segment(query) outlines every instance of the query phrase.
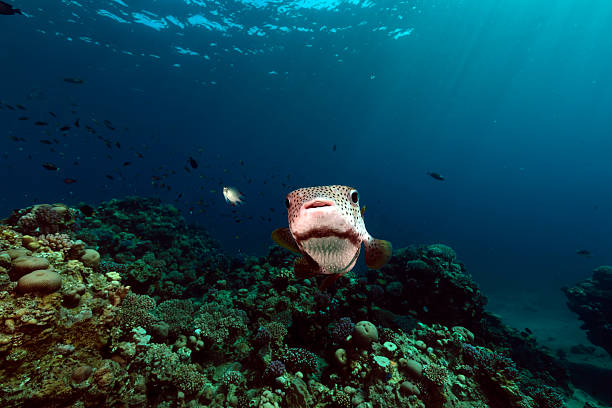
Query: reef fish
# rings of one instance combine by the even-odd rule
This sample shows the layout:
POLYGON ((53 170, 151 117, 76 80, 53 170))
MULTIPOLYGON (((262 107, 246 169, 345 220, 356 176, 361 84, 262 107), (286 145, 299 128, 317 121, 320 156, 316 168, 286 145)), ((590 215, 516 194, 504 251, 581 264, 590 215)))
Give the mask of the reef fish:
POLYGON ((280 228, 272 232, 272 239, 281 246, 303 256, 296 260, 294 268, 296 277, 305 278, 319 274, 328 275, 319 288, 323 291, 339 278, 354 268, 363 242, 365 249, 365 262, 370 269, 379 269, 388 262, 392 253, 392 246, 390 242, 373 238, 366 229, 363 217, 363 211, 360 207, 358 191, 352 187, 337 185, 298 189, 288 194, 285 201, 288 212, 289 228, 280 228))
POLYGON ((85 82, 82 79, 78 78, 64 78, 64 82, 75 84, 82 84, 85 82))
POLYGON ((439 173, 435 172, 427 172, 426 174, 435 179, 440 181, 444 181, 445 179, 445 177, 439 173))
POLYGON ((0 14, 3 15, 7 15, 22 14, 22 10, 14 8, 9 4, 2 1, 0 1, 0 14))
POLYGON ((227 203, 232 204, 230 205, 235 206, 243 204, 244 195, 236 188, 234 187, 229 187, 225 186, 227 187, 223 187, 223 195, 227 203))
POLYGON ((592 253, 589 250, 585 249, 580 249, 576 251, 576 255, 577 254, 581 256, 588 257, 592 257, 592 253))
POLYGON ((42 164, 42 167, 46 169, 46 170, 53 171, 59 170, 59 169, 55 164, 47 162, 42 164))

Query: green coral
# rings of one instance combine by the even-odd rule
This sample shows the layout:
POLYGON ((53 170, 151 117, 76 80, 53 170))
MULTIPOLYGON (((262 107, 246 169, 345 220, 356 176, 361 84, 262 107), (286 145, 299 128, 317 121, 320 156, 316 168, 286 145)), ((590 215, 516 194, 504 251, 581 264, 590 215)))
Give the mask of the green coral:
POLYGON ((147 330, 156 322, 156 318, 152 313, 155 307, 155 300, 149 296, 145 295, 139 295, 132 292, 129 292, 123 300, 118 315, 118 322, 123 329, 127 331, 139 326, 147 330))
POLYGON ((187 332, 192 330, 192 324, 195 308, 191 300, 171 299, 160 303, 156 308, 155 312, 160 319, 168 324, 170 333, 174 335, 187 332))
POLYGON ((236 309, 213 302, 209 302, 201 306, 198 312, 198 316, 193 322, 193 326, 197 334, 209 340, 216 347, 221 347, 226 343, 233 343, 241 336, 245 335, 248 331, 247 322, 248 321, 246 313, 242 310, 236 309))

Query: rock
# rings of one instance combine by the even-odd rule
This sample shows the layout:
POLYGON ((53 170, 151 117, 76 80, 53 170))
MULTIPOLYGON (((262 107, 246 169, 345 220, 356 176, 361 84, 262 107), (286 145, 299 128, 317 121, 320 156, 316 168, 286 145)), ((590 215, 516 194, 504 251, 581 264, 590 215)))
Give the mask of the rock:
POLYGON ((80 257, 81 262, 87 267, 95 268, 99 265, 100 259, 100 255, 96 250, 92 249, 85 249, 85 253, 80 257))
POLYGON ((48 260, 44 258, 29 256, 21 256, 13 260, 12 267, 10 272, 10 276, 13 281, 20 279, 23 276, 31 272, 39 270, 44 270, 48 268, 50 264, 48 260))
POLYGON ((92 367, 88 365, 83 365, 78 367, 72 372, 71 379, 75 384, 79 384, 85 381, 89 378, 93 371, 92 367))
POLYGON ((588 339, 594 344, 603 348, 612 356, 612 267, 608 266, 601 266, 594 269, 592 278, 587 279, 579 283, 572 287, 564 287, 563 290, 568 300, 567 304, 570 310, 578 314, 579 319, 585 323, 580 327, 586 330, 588 339))
POLYGON ((593 279, 599 283, 598 287, 609 290, 612 289, 612 266, 601 266, 594 269, 593 274, 593 279))
POLYGON ((50 270, 37 270, 21 277, 18 281, 16 289, 17 293, 30 293, 45 294, 55 292, 61 288, 62 281, 60 275, 50 270))

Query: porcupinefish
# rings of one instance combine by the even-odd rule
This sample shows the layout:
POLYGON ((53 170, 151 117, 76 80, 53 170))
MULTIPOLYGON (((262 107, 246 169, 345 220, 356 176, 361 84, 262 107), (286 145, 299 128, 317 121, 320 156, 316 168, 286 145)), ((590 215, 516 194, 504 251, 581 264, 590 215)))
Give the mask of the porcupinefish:
POLYGON ((342 276, 353 269, 359 256, 362 242, 364 244, 366 265, 372 269, 379 269, 390 260, 392 249, 391 242, 373 238, 366 229, 363 218, 364 208, 360 209, 358 191, 352 187, 337 185, 298 189, 288 194, 285 201, 288 212, 289 227, 276 229, 272 234, 273 239, 278 245, 303 256, 296 260, 294 269, 297 278, 305 278, 320 274, 329 275, 320 286, 322 291, 342 276))

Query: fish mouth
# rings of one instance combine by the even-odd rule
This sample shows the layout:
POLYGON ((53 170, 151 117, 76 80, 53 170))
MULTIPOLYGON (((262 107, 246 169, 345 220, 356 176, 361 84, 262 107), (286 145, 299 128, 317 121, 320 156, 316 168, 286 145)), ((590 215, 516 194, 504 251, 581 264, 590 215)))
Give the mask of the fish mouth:
POLYGON ((351 242, 355 246, 359 246, 362 241, 356 231, 352 229, 341 231, 331 228, 324 228, 318 227, 302 233, 295 233, 295 240, 300 243, 304 243, 309 240, 314 239, 325 239, 334 238, 340 240, 346 240, 351 242))
POLYGON ((334 202, 327 200, 314 200, 305 204, 303 208, 306 210, 315 208, 330 207, 334 206, 334 202))

